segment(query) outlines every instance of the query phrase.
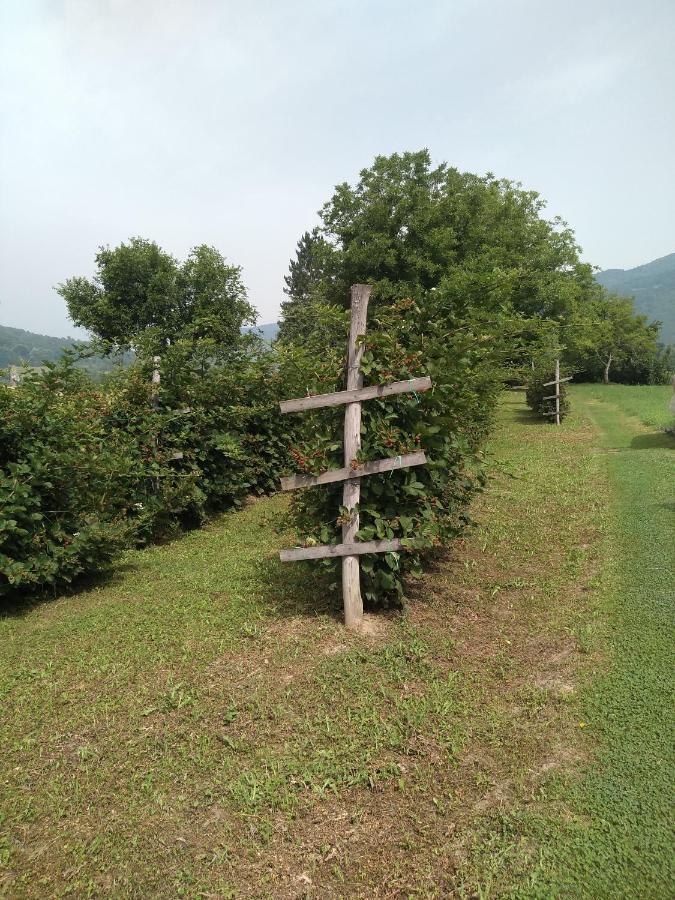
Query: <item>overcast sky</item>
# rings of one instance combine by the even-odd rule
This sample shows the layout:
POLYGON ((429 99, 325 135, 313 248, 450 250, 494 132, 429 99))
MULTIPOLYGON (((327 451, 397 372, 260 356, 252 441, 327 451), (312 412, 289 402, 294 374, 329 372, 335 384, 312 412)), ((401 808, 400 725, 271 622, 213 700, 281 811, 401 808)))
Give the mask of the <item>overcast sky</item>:
POLYGON ((277 318, 285 273, 299 235, 317 222, 316 212, 339 181, 353 181, 375 155, 429 147, 433 158, 466 170, 516 179, 548 199, 550 215, 562 215, 575 229, 586 260, 602 267, 630 267, 675 251, 675 0, 347 0, 0 0, 0 167, 0 323, 60 336, 76 333, 53 286, 75 274, 92 275, 95 249, 137 235, 153 239, 179 258, 200 242, 212 244, 243 268, 245 282, 263 323, 277 318))

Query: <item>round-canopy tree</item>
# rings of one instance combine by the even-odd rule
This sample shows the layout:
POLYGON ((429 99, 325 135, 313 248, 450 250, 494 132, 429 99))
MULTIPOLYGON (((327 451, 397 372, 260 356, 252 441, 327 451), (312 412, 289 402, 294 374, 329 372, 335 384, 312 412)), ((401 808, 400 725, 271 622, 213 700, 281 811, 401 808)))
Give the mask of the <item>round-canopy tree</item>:
POLYGON ((69 313, 75 324, 91 331, 109 351, 132 348, 156 353, 169 344, 179 340, 194 343, 206 340, 219 347, 233 346, 238 342, 242 325, 255 324, 255 310, 248 301, 239 266, 228 265, 219 251, 206 245, 196 246, 182 264, 153 242, 140 238, 133 238, 113 249, 102 246, 96 256, 97 271, 93 279, 75 277, 58 286, 57 291, 65 299, 69 313))
POLYGON ((302 238, 285 284, 289 299, 284 306, 283 337, 307 326, 299 309, 315 296, 344 306, 348 301, 351 283, 373 283, 373 306, 391 303, 408 296, 421 303, 429 290, 442 287, 453 299, 454 313, 470 307, 484 309, 508 308, 520 315, 542 317, 565 316, 571 307, 598 293, 590 265, 582 264, 572 231, 559 219, 548 221, 542 215, 545 204, 538 194, 507 180, 461 172, 445 163, 433 167, 428 150, 377 157, 371 167, 362 171, 357 185, 340 184, 320 212, 322 225, 302 238))

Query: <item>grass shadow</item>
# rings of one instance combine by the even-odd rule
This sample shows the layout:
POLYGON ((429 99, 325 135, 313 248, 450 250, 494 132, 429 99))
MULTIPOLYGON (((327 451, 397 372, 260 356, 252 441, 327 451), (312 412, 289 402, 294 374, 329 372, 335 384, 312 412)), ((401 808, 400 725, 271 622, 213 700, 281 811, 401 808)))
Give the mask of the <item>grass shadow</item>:
MULTIPOLYGON (((313 618, 328 617, 343 623, 343 607, 340 566, 333 572, 327 572, 314 562, 282 563, 278 558, 269 557, 260 561, 257 572, 262 608, 275 618, 293 618, 298 617, 313 618)), ((405 603, 392 601, 388 606, 370 604, 364 597, 364 612, 389 617, 402 613, 405 603)), ((438 560, 440 564, 444 554, 438 553, 438 560)))
POLYGON ((70 585, 61 585, 56 589, 46 587, 37 592, 20 591, 7 597, 0 598, 0 620, 11 618, 23 618, 40 607, 66 597, 73 597, 94 589, 107 587, 123 581, 125 575, 136 569, 134 562, 117 562, 108 568, 92 573, 80 576, 70 585))
POLYGON ((546 426, 551 424, 531 410, 527 409, 528 410, 517 410, 514 417, 516 422, 519 424, 527 424, 537 426, 546 426))
POLYGON ((278 557, 267 557, 260 560, 256 570, 256 579, 262 608, 275 618, 291 618, 300 616, 313 618, 328 616, 337 619, 341 617, 341 598, 333 583, 337 580, 334 574, 324 572, 317 566, 307 562, 293 563, 282 563, 278 557))
POLYGON ((634 450, 655 449, 659 449, 666 448, 675 449, 675 438, 666 432, 652 432, 650 433, 638 435, 633 438, 630 445, 630 449, 634 450))

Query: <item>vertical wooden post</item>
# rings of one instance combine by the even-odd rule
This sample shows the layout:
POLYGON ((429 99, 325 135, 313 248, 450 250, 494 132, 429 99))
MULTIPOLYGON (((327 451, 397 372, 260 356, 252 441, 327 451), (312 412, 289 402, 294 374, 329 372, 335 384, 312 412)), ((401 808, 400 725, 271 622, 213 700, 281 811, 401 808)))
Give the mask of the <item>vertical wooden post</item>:
MULTIPOLYGON (((158 410, 160 401, 159 392, 161 380, 160 369, 161 356, 157 355, 153 355, 153 367, 151 379, 152 389, 152 404, 154 409, 158 410)), ((154 439, 155 452, 158 456, 159 448, 159 437, 157 432, 155 432, 154 439)), ((159 494, 160 488, 160 480, 157 476, 154 480, 155 491, 159 494)))
MULTIPOLYGON (((363 377, 360 366, 364 346, 358 343, 358 337, 365 334, 368 303, 372 288, 368 285, 358 284, 351 287, 351 319, 347 366, 347 391, 363 387, 363 377)), ((358 628, 363 616, 363 604, 360 589, 360 569, 358 556, 344 556, 342 562, 342 580, 345 623, 348 628, 358 628)), ((349 469, 361 446, 361 402, 354 402, 346 405, 344 424, 344 465, 349 469)), ((343 491, 343 506, 351 510, 358 504, 360 497, 360 478, 345 480, 343 491)), ((351 543, 355 541, 359 526, 359 517, 357 512, 352 514, 349 523, 342 527, 342 543, 351 543)))
POLYGON ((152 382, 153 404, 156 408, 159 404, 160 371, 160 363, 161 357, 156 354, 153 358, 152 382))
POLYGON ((560 425, 560 374, 559 359, 556 359, 555 372, 555 388, 556 392, 555 401, 555 417, 556 425, 560 425))

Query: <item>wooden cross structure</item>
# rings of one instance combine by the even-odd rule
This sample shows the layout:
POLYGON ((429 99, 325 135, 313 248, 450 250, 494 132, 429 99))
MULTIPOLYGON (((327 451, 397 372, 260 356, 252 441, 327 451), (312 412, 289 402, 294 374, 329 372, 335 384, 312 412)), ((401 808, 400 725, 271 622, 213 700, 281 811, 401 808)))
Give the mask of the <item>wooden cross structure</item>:
POLYGON ((293 561, 334 557, 342 557, 342 582, 345 623, 348 628, 358 628, 362 619, 363 605, 360 589, 359 555, 399 551, 402 545, 399 539, 389 540, 357 541, 359 518, 357 507, 360 497, 360 479, 366 476, 424 464, 426 460, 424 452, 420 451, 393 458, 361 463, 357 459, 361 444, 361 401, 409 392, 418 393, 432 388, 431 378, 423 377, 376 386, 363 387, 363 374, 360 369, 364 348, 362 339, 366 331, 367 306, 372 289, 370 285, 358 284, 351 287, 351 317, 347 365, 347 379, 346 390, 334 393, 304 397, 280 402, 281 412, 285 413, 341 405, 346 405, 344 424, 344 467, 327 471, 317 476, 293 476, 282 478, 282 489, 286 490, 344 481, 343 504, 350 512, 349 521, 342 526, 342 543, 282 550, 280 554, 281 561, 293 561))
POLYGON ((561 397, 560 388, 561 383, 571 380, 572 376, 570 376, 560 379, 560 372, 559 359, 556 359, 555 370, 555 380, 543 384, 544 387, 554 385, 556 393, 552 395, 545 396, 543 400, 555 400, 555 409, 549 412, 543 413, 546 415, 555 415, 555 424, 560 425, 560 401, 561 397))

